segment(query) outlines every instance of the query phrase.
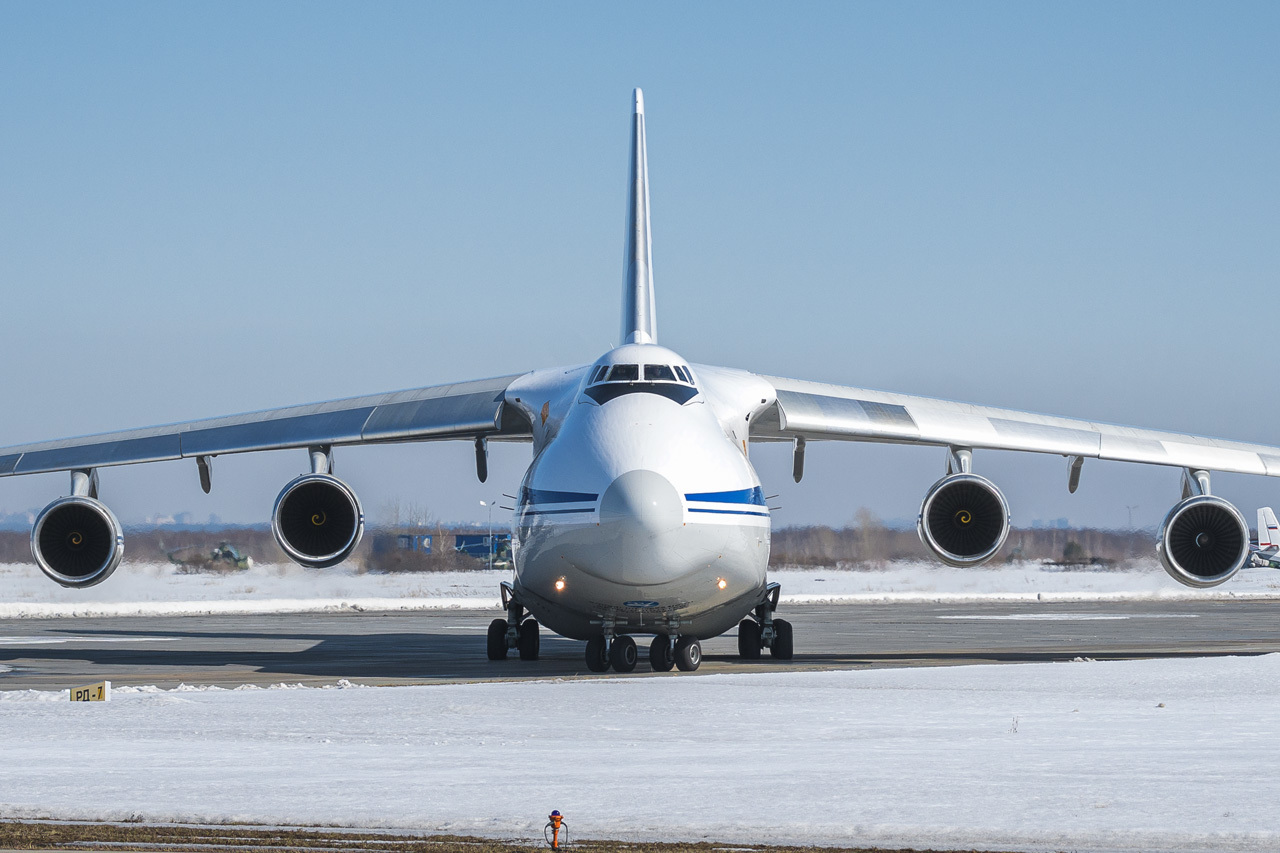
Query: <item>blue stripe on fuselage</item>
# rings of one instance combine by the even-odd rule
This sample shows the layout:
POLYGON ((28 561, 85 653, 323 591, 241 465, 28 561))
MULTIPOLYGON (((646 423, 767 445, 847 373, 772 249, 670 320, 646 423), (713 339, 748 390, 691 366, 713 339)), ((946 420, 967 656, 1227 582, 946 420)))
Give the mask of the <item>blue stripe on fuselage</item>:
POLYGON ((694 508, 690 507, 689 512, 694 513, 731 514, 769 517, 770 513, 750 510, 733 510, 705 508, 694 508))
POLYGON ((521 503, 528 504, 545 504, 595 502, 598 498, 598 494, 592 493, 546 490, 524 488, 522 492, 522 498, 521 503))
POLYGON ((711 503, 746 504, 760 506, 766 506, 761 486, 747 489, 718 492, 698 493, 685 494, 685 499, 690 502, 711 503))
POLYGON ((540 510, 528 509, 524 510, 524 515, 541 515, 564 514, 572 514, 593 513, 595 508, 583 508, 579 509, 540 510))

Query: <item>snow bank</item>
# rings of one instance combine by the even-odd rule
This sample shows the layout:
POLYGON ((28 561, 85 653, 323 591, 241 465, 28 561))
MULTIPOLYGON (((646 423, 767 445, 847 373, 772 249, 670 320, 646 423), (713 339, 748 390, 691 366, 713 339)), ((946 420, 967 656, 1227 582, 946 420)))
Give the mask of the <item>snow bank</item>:
POLYGON ((65 589, 46 578, 34 564, 0 564, 0 618, 83 617, 149 615, 165 616, 244 613, 321 612, 345 610, 379 611, 499 607, 498 583, 512 578, 509 571, 374 574, 358 572, 346 566, 314 571, 294 564, 268 564, 233 573, 181 573, 171 564, 125 564, 102 584, 86 589, 65 589))
POLYGON ((118 689, 107 704, 69 703, 65 693, 1 693, 0 813, 7 817, 316 823, 442 831, 535 840, 550 808, 563 810, 575 837, 832 843, 967 849, 1001 847, 1036 850, 1274 850, 1280 847, 1280 738, 1280 654, 1265 657, 641 678, 352 689, 118 689))
MULTIPOLYGON (((452 608, 498 608, 498 584, 512 577, 508 571, 376 574, 362 574, 343 566, 325 570, 310 570, 291 564, 258 566, 231 574, 184 574, 167 564, 125 564, 103 584, 87 589, 65 589, 47 580, 34 564, 0 564, 0 618, 73 617, 330 611, 347 610, 383 611, 452 608)), ((1033 563, 962 571, 932 563, 889 564, 881 570, 785 569, 771 572, 771 579, 782 583, 784 603, 864 603, 906 601, 967 602, 990 600, 1097 601, 1131 599, 1176 600, 1213 600, 1247 598, 1280 598, 1280 571, 1249 568, 1223 586, 1210 590, 1195 590, 1177 584, 1153 563, 1122 571, 1054 571, 1033 563)))
POLYGON ((1062 570, 1033 562, 959 570, 936 563, 890 563, 880 570, 842 571, 831 569, 788 569, 770 572, 771 579, 783 583, 783 600, 790 604, 821 603, 916 601, 954 602, 992 600, 1095 601, 1143 599, 1150 600, 1222 600, 1260 598, 1280 598, 1280 570, 1247 568, 1222 586, 1207 590, 1192 589, 1176 582, 1153 560, 1121 571, 1062 570))

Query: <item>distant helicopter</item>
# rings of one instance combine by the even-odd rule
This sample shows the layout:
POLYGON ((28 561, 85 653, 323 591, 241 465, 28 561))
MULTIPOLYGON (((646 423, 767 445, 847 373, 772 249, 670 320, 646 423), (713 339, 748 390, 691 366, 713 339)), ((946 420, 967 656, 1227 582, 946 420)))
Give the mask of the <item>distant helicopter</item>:
POLYGON ((246 570, 252 567, 254 561, 248 556, 242 556, 229 542, 222 542, 210 552, 197 551, 197 546, 176 549, 167 553, 168 560, 188 572, 197 571, 219 571, 246 570))

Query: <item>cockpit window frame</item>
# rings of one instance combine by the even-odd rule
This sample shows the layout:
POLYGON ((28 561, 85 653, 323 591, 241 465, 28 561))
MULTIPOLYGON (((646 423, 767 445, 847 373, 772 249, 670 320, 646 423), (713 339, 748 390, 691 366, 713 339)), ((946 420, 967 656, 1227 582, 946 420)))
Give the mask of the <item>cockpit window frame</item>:
POLYGON ((643 365, 643 376, 645 382, 660 381, 677 382, 682 380, 678 378, 671 365, 665 364, 655 364, 647 363, 643 365), (667 375, 659 375, 664 373, 667 375))
POLYGON ((619 363, 611 366, 606 381, 613 382, 633 382, 640 381, 640 365, 635 363, 619 363), (618 375, 634 371, 633 375, 628 376, 618 375))

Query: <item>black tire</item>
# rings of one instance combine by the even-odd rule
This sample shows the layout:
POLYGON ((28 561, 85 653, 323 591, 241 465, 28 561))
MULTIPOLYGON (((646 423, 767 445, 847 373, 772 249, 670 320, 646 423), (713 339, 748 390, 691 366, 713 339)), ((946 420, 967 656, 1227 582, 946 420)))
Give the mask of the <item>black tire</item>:
POLYGON ((507 656, 508 649, 506 636, 507 630, 507 623, 505 619, 495 619, 490 624, 487 635, 487 655, 489 660, 504 660, 507 656))
POLYGON ((791 623, 785 620, 775 619, 773 623, 775 632, 775 636, 771 651, 772 657, 781 660, 791 660, 793 656, 793 633, 791 623))
POLYGON ((540 648, 539 625, 535 619, 525 619, 520 628, 519 637, 519 656, 521 660, 530 661, 538 661, 540 648))
POLYGON ((699 668, 702 657, 700 642, 694 637, 682 637, 677 643, 675 651, 675 663, 677 668, 682 671, 694 671, 699 668))
POLYGON ((610 663, 606 650, 605 638, 600 635, 591 637, 586 643, 586 667, 593 672, 604 672, 608 670, 610 663))
POLYGON ((671 652, 669 636, 660 634, 655 637, 650 646, 649 658, 652 669, 658 672, 666 672, 671 670, 675 664, 675 660, 671 652))
POLYGON ((609 661, 615 671, 622 673, 631 672, 636 668, 638 655, 634 639, 626 635, 622 635, 615 638, 611 646, 609 654, 609 661))
POLYGON ((760 658, 762 649, 760 625, 753 619, 748 618, 741 621, 738 627, 738 649, 739 655, 742 659, 753 660, 760 658))

